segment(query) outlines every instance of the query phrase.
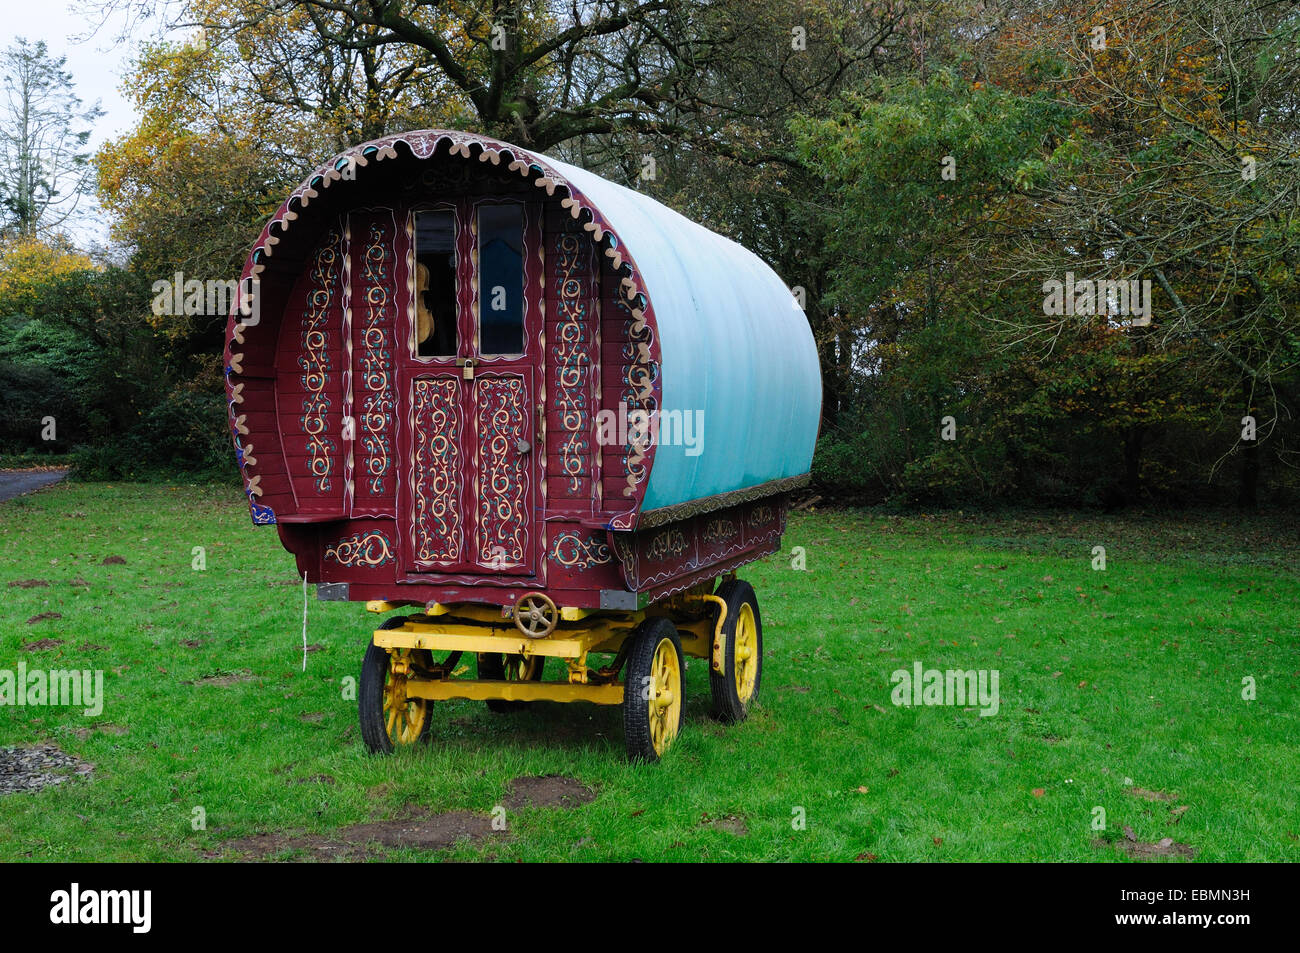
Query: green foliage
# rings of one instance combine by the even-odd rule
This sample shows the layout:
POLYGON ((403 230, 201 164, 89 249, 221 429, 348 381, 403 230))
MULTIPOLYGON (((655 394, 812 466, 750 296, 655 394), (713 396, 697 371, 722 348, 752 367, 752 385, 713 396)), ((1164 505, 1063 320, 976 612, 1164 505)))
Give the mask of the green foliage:
POLYGON ((85 480, 126 480, 144 482, 163 482, 178 475, 206 481, 235 482, 236 476, 223 396, 177 387, 147 411, 136 425, 124 433, 76 450, 73 459, 78 478, 85 480))
MULTIPOLYGON (((0 423, 0 452, 69 452, 81 477, 104 479, 155 479, 177 473, 233 479, 224 401, 217 380, 205 381, 198 367, 147 321, 150 285, 139 275, 118 267, 53 267, 48 260, 26 256, 21 263, 21 281, 12 270, 0 273, 0 284, 9 294, 0 300, 0 337, 0 397, 7 411, 0 423), (44 420, 53 416, 57 440, 43 440, 44 420)), ((197 341, 199 347, 211 347, 211 341, 197 341)), ((178 338, 181 348, 195 345, 178 338)))
MULTIPOLYGON (((1078 506, 1154 500, 1188 503, 1229 496, 1239 464, 1240 378, 1231 364, 1217 358, 1223 340, 1130 327, 1101 314, 1042 328, 1043 298, 1035 268, 1093 278, 1079 248, 1070 253, 1053 243, 1053 228, 1077 229, 1079 210, 1065 207, 1050 221, 1041 212, 1042 191, 1084 182, 1116 147, 1089 134, 1080 104, 1041 86, 1042 76, 1027 68, 1029 82, 1007 87, 969 80, 945 69, 921 78, 879 79, 848 95, 832 115, 796 117, 791 123, 802 160, 825 179, 824 232, 836 262, 823 301, 840 323, 839 341, 850 341, 846 409, 826 427, 813 469, 820 491, 850 499, 893 498, 928 505, 1019 499, 1078 506), (956 421, 956 440, 940 440, 941 419, 956 421)), ((1189 147, 1173 133, 1136 144, 1131 154, 1143 177, 1159 182, 1162 167, 1189 147)), ((1271 461, 1271 487, 1283 500, 1296 483, 1286 463, 1289 428, 1279 428, 1271 461)), ((1294 377, 1293 339, 1269 323, 1271 361, 1294 377)), ((1292 280, 1290 275, 1270 273, 1256 283, 1263 294, 1292 280)))
POLYGON ((802 159, 826 180, 835 201, 829 206, 840 227, 831 232, 831 242, 841 259, 829 298, 841 308, 854 309, 896 293, 900 283, 921 281, 920 270, 952 267, 949 256, 960 233, 995 215, 1006 202, 1006 194, 1034 177, 1035 162, 1041 164, 1066 131, 1072 112, 1044 92, 1024 97, 998 88, 969 83, 948 71, 940 71, 924 82, 914 78, 876 81, 860 92, 845 94, 840 112, 828 118, 796 117, 791 123, 802 159))

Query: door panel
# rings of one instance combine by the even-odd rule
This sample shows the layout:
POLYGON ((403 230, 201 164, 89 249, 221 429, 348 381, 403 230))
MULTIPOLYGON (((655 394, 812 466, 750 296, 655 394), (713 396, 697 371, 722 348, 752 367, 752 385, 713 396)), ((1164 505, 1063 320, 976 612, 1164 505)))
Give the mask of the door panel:
POLYGON ((460 376, 452 374, 416 377, 411 383, 412 442, 411 523, 414 546, 414 568, 423 571, 454 571, 464 567, 465 520, 463 515, 464 429, 463 423, 460 376))
POLYGON ((541 274, 527 274, 527 254, 540 258, 540 219, 535 210, 521 205, 463 200, 412 210, 406 232, 414 239, 409 259, 415 263, 401 356, 406 406, 401 416, 411 430, 401 441, 408 458, 409 489, 400 504, 410 518, 408 571, 446 573, 461 576, 536 575, 538 567, 536 516, 543 464, 537 444, 537 412, 542 304, 541 274))
POLYGON ((532 518, 534 507, 532 393, 531 381, 525 373, 487 373, 478 375, 473 382, 476 444, 476 502, 474 563, 480 568, 500 573, 529 574, 534 571, 534 550, 532 518))

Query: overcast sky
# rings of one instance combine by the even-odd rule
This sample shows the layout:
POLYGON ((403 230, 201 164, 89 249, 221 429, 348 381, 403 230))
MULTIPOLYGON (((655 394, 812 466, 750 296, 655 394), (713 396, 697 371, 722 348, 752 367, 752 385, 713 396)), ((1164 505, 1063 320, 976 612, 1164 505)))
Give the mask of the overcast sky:
MULTIPOLYGON (((139 44, 157 29, 156 22, 137 25, 131 41, 117 42, 125 21, 120 18, 107 24, 92 37, 79 41, 95 24, 76 14, 74 0, 0 0, 0 46, 7 47, 19 36, 31 41, 44 40, 52 54, 67 56, 66 67, 73 77, 77 93, 86 105, 99 101, 104 114, 95 125, 91 140, 96 146, 107 139, 123 134, 135 124, 133 108, 120 92, 123 77, 139 44)), ((101 221, 75 230, 77 239, 107 239, 107 225, 101 221)))

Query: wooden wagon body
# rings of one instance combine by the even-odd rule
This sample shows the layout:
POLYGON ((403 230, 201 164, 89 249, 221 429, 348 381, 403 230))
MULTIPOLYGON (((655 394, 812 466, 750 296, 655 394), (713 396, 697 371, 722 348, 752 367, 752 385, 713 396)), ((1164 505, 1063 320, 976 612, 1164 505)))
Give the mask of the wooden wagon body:
POLYGON ((596 610, 637 614, 677 594, 709 590, 720 576, 779 548, 790 492, 807 481, 820 413, 820 377, 811 331, 789 288, 752 253, 636 192, 571 166, 486 137, 434 130, 394 136, 352 148, 328 163, 293 192, 265 227, 240 276, 244 298, 229 320, 225 358, 230 425, 254 522, 272 524, 322 598, 368 601, 373 608, 479 606, 507 616, 527 593, 541 594, 575 618, 596 610))

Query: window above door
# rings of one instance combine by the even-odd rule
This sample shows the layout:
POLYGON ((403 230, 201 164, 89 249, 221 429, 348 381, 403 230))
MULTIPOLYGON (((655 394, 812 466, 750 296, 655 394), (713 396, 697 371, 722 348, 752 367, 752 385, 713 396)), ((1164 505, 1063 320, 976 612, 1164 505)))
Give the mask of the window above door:
POLYGON ((487 357, 523 354, 524 347, 524 208, 518 204, 481 204, 476 209, 477 219, 479 290, 477 314, 477 339, 479 355, 487 357))
POLYGON ((457 232, 455 212, 451 209, 415 212, 416 326, 416 357, 456 358, 458 352, 458 322, 456 260, 457 232))
POLYGON ((540 314, 540 299, 530 308, 529 296, 540 297, 540 288, 529 288, 525 273, 529 247, 536 248, 539 236, 528 239, 528 230, 539 228, 519 201, 462 200, 412 212, 415 300, 412 356, 419 360, 468 362, 521 358, 528 349, 528 318, 530 311, 540 314), (477 270, 472 291, 464 286, 467 271, 457 263, 473 261, 477 270))

